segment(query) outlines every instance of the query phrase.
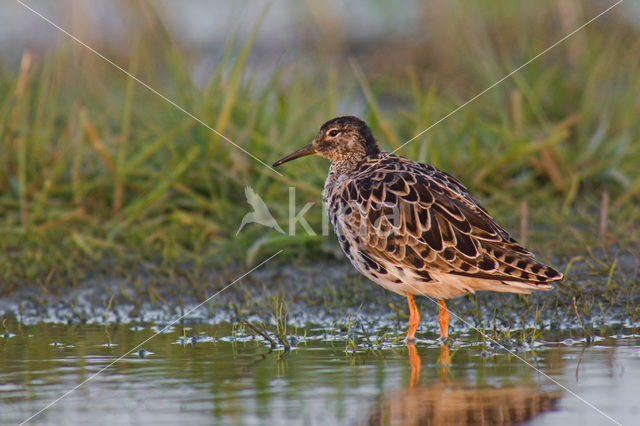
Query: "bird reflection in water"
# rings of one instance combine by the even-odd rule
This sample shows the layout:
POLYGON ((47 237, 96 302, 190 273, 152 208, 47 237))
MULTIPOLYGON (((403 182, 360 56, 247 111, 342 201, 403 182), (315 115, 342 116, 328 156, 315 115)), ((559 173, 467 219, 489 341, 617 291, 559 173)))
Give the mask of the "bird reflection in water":
MULTIPOLYGON (((421 367, 421 361, 416 347, 414 343, 411 341, 407 343, 411 368, 410 388, 415 388, 418 383, 421 367)), ((446 380, 448 376, 449 368, 451 364, 449 347, 446 345, 440 345, 440 355, 438 362, 440 368, 439 372, 441 377, 446 380)))
POLYGON ((440 346, 439 369, 440 379, 425 386, 418 386, 420 377, 421 361, 418 351, 414 344, 410 343, 408 347, 411 376, 409 388, 394 390, 389 396, 378 403, 369 419, 369 424, 376 425, 384 424, 399 425, 502 425, 517 424, 532 419, 541 413, 553 409, 556 402, 561 396, 558 392, 543 391, 529 384, 498 388, 491 387, 477 388, 470 387, 461 381, 449 378, 451 359, 448 345, 440 346))

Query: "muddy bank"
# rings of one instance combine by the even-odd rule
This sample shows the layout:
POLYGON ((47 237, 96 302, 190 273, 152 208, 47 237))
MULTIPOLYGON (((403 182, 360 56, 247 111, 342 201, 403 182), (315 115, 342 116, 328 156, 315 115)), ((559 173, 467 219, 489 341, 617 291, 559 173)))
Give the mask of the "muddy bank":
MULTIPOLYGON (((407 312, 404 298, 386 291, 361 277, 345 261, 337 260, 295 265, 266 265, 229 287, 225 288, 250 268, 234 267, 232 271, 193 272, 192 277, 142 276, 135 279, 100 278, 74 284, 53 294, 38 286, 25 286, 0 300, 0 312, 25 323, 47 322, 73 324, 90 323, 167 322, 185 314, 209 298, 206 303, 186 315, 185 322, 234 323, 251 320, 275 326, 284 309, 288 324, 301 328, 311 324, 331 325, 356 321, 363 327, 375 330, 390 328, 400 332, 405 325, 407 312)), ((452 321, 452 333, 468 331, 474 327, 485 329, 536 329, 547 332, 571 329, 579 330, 583 335, 611 335, 640 325, 639 310, 640 300, 639 283, 640 260, 632 250, 606 252, 598 251, 570 258, 560 269, 568 272, 566 281, 551 291, 532 294, 528 296, 488 293, 467 296, 452 300, 448 306, 459 318, 452 321)), ((435 333, 436 303, 426 298, 418 298, 423 320, 421 330, 435 333)))

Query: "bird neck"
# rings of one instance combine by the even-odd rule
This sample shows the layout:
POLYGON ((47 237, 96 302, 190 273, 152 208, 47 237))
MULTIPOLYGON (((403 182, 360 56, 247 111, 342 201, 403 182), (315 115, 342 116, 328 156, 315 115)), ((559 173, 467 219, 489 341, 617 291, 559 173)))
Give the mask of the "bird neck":
POLYGON ((378 154, 361 157, 351 156, 346 156, 336 160, 332 161, 329 171, 329 181, 334 181, 340 177, 340 176, 347 175, 347 176, 358 172, 360 166, 365 160, 370 159, 375 159, 380 155, 378 154))

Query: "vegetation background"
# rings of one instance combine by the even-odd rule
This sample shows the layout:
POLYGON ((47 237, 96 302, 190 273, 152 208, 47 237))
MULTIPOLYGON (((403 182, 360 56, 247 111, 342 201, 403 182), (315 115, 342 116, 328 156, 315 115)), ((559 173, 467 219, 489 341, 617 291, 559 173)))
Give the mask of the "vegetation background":
MULTIPOLYGON (((52 31, 46 46, 28 39, 12 44, 0 59, 0 291, 5 295, 24 285, 55 291, 93 277, 180 277, 195 284, 198 271, 237 268, 285 247, 279 262, 307 262, 340 255, 332 239, 298 230, 297 235, 285 235, 254 224, 235 235, 242 218, 249 210, 243 188, 250 186, 264 199, 283 228, 287 227, 290 185, 296 189, 296 208, 315 202, 305 219, 320 233, 322 216, 321 191, 328 165, 324 159, 308 159, 281 170, 281 177, 95 54, 24 9, 27 25, 52 31)), ((250 20, 239 20, 234 36, 210 44, 194 42, 179 31, 173 11, 165 2, 115 1, 123 23, 117 32, 103 32, 101 16, 78 1, 57 10, 73 10, 58 22, 62 27, 238 145, 268 164, 308 142, 323 122, 339 114, 356 114, 368 121, 386 151, 400 146, 612 4, 599 1, 434 1, 416 4, 409 18, 385 2, 357 2, 358 6, 320 1, 266 3, 250 20)), ((496 218, 548 260, 564 265, 596 248, 637 248, 640 190, 640 11, 626 1, 402 148, 399 154, 435 165, 464 181, 496 218)))

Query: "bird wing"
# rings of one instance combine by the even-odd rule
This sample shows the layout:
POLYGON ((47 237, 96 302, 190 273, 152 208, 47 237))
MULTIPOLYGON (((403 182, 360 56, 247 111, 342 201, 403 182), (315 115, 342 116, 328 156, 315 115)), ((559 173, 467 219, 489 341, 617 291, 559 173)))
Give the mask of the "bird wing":
POLYGON ((562 274, 539 261, 497 224, 466 188, 456 179, 432 166, 411 161, 398 156, 390 155, 369 167, 365 165, 354 179, 345 180, 335 192, 336 196, 342 198, 348 216, 342 222, 348 233, 356 237, 361 256, 384 265, 390 263, 402 268, 409 268, 415 273, 428 279, 430 271, 482 279, 539 284, 562 280, 562 274))

